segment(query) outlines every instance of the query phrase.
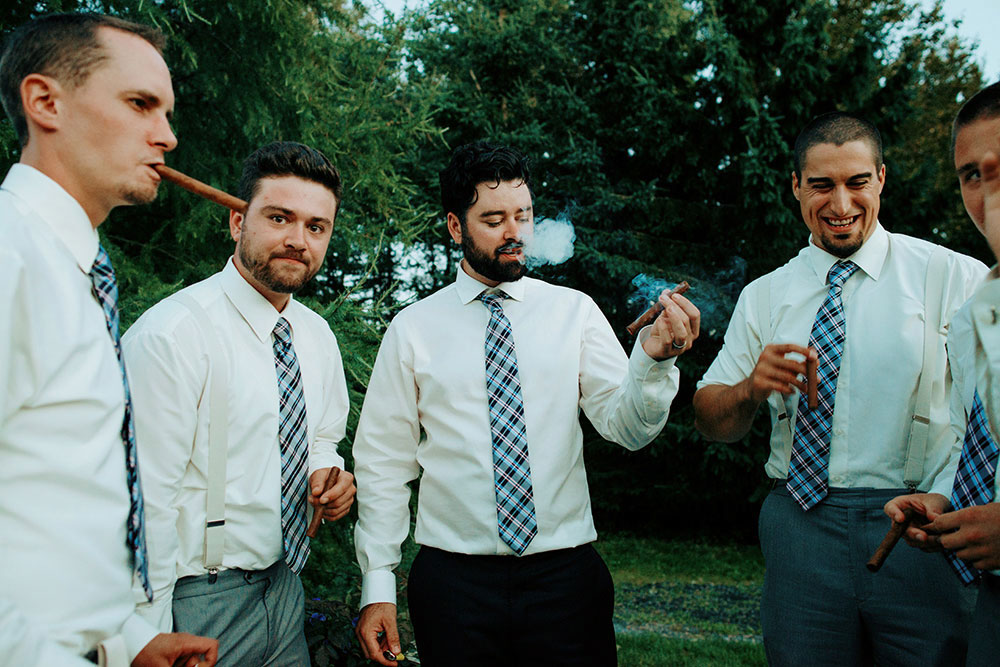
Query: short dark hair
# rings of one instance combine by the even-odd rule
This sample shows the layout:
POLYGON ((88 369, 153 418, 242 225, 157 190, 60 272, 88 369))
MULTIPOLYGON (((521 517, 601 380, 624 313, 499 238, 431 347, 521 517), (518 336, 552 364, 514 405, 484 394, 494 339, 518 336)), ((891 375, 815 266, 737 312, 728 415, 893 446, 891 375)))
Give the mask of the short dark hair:
POLYGON ((53 78, 64 85, 74 88, 83 84, 96 67, 109 57, 97 36, 98 28, 106 27, 132 33, 144 39, 162 54, 167 39, 158 29, 116 17, 93 13, 62 13, 41 16, 18 27, 6 38, 0 60, 0 100, 17 134, 22 149, 28 144, 28 127, 20 96, 20 87, 23 80, 31 74, 42 74, 53 78))
POLYGON ((476 187, 482 183, 500 183, 506 181, 521 181, 531 194, 530 177, 530 167, 528 159, 515 148, 481 141, 460 146, 453 151, 449 165, 439 174, 442 205, 444 213, 454 213, 464 227, 468 210, 477 200, 476 187))
POLYGON ((963 104, 955 118, 952 129, 951 150, 953 156, 958 133, 962 128, 977 120, 994 118, 1000 116, 1000 82, 996 82, 979 91, 963 104))
POLYGON ((285 141, 276 141, 268 144, 256 150, 244 160, 237 195, 249 204, 259 191, 261 179, 272 177, 294 176, 320 184, 329 190, 334 194, 339 213, 342 191, 342 182, 339 172, 332 162, 320 151, 300 143, 285 141))
POLYGON ((817 144, 829 143, 840 146, 852 141, 860 140, 869 143, 877 170, 883 163, 883 148, 880 133, 874 125, 865 119, 853 114, 837 111, 821 115, 813 119, 799 134, 794 145, 794 163, 796 177, 800 179, 808 150, 817 144))

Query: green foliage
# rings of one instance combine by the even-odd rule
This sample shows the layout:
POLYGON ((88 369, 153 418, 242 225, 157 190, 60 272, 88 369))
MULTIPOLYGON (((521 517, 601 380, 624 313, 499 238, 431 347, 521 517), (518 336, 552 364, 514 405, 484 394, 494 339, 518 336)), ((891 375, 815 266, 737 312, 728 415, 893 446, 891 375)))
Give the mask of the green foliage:
POLYGON ((627 584, 641 585, 667 581, 696 582, 709 582, 717 584, 745 584, 762 585, 764 572, 763 557, 757 545, 710 541, 703 539, 688 540, 659 538, 620 533, 600 535, 596 546, 613 574, 616 586, 627 584))

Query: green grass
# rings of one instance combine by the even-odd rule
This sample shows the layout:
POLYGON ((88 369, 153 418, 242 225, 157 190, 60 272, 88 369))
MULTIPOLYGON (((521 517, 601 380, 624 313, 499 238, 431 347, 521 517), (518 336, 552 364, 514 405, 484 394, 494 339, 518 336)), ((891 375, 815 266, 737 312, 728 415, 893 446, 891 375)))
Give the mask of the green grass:
POLYGON ((671 638, 650 634, 636 634, 634 635, 619 635, 617 639, 619 667, 727 667, 762 666, 767 664, 762 647, 756 644, 727 642, 722 640, 699 640, 695 641, 671 638))
POLYGON ((600 538, 595 546, 605 559, 617 585, 625 583, 644 584, 668 581, 701 582, 720 584, 762 584, 764 570, 763 559, 758 545, 738 545, 730 543, 715 543, 698 540, 667 540, 621 535, 607 535, 600 538))
POLYGON ((616 586, 615 620, 621 667, 671 666, 739 666, 766 665, 763 648, 759 641, 759 595, 764 573, 763 559, 757 546, 710 542, 701 540, 667 540, 612 534, 598 541, 597 547, 607 562, 616 586))

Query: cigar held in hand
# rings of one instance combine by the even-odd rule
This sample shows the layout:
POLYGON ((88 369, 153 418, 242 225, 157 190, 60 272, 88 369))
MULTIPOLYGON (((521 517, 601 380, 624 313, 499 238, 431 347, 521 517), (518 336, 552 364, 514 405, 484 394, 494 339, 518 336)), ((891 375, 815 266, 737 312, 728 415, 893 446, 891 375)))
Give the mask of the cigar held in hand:
MULTIPOLYGON (((658 300, 626 328, 629 335, 634 336, 645 326, 654 321, 664 309, 658 300)), ((683 281, 670 290, 671 295, 676 294, 680 295, 685 293, 691 287, 686 281, 683 281)))
POLYGON ((807 385, 808 407, 814 410, 818 405, 818 358, 814 360, 811 356, 807 356, 806 361, 806 379, 807 385))
MULTIPOLYGON (((325 503, 321 503, 315 507, 313 515, 310 523, 305 534, 311 538, 315 537, 321 523, 325 508, 325 503)), ((336 485, 341 470, 337 467, 333 467, 328 475, 325 487, 319 495, 320 497, 336 485)))
POLYGON ((901 523, 893 522, 889 530, 883 540, 866 565, 867 569, 872 572, 878 572, 884 563, 889 554, 896 545, 912 521, 921 519, 912 508, 907 508, 903 510, 906 519, 901 523))

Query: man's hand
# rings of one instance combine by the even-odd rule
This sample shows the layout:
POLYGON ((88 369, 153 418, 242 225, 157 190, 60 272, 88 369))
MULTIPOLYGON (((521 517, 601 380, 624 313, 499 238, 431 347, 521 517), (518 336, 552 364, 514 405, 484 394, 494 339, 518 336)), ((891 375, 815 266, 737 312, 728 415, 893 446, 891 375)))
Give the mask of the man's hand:
POLYGON ((356 491, 353 475, 345 470, 341 470, 335 484, 324 492, 326 488, 328 478, 334 468, 323 468, 315 471, 309 478, 311 493, 308 499, 309 503, 314 506, 315 511, 319 511, 322 504, 323 520, 334 521, 346 516, 353 502, 356 491))
POLYGON ((653 323, 650 335, 643 341, 642 346, 648 356, 653 359, 659 361, 682 354, 690 348, 700 332, 700 312, 696 306, 682 295, 673 294, 671 290, 664 290, 660 295, 658 301, 664 309, 653 323))
POLYGON ((806 375, 806 362, 787 358, 788 353, 796 353, 806 357, 811 355, 814 359, 817 354, 815 350, 795 344, 770 344, 765 347, 747 381, 748 400, 755 406, 766 400, 773 390, 785 395, 790 395, 796 387, 804 396, 807 391, 806 381, 799 377, 806 375))
MULTIPOLYGON (((938 493, 914 493, 901 495, 889 501, 884 507, 885 514, 895 523, 901 523, 905 521, 904 509, 912 509, 918 516, 923 517, 927 522, 932 522, 951 507, 949 499, 938 493)), ((929 525, 913 520, 903 534, 903 538, 909 545, 929 552, 936 551, 941 551, 939 536, 934 532, 928 532, 929 525)))
POLYGON ((365 657, 387 667, 395 667, 396 663, 395 659, 389 659, 386 654, 390 652, 392 656, 400 655, 401 651, 397 627, 396 605, 389 603, 374 603, 366 606, 362 609, 355 631, 365 657))
POLYGON ((1000 160, 994 152, 986 152, 980 165, 981 185, 983 189, 984 205, 984 229, 987 240, 995 256, 1000 260, 1000 160))
POLYGON ((162 633, 155 636, 142 650, 131 663, 132 667, 211 667, 215 665, 218 657, 218 640, 197 636, 187 633, 162 633))
POLYGON ((976 568, 986 570, 1000 569, 1000 503, 991 502, 984 505, 975 506, 942 514, 924 529, 938 533, 941 546, 954 552, 957 557, 970 563, 976 568))

